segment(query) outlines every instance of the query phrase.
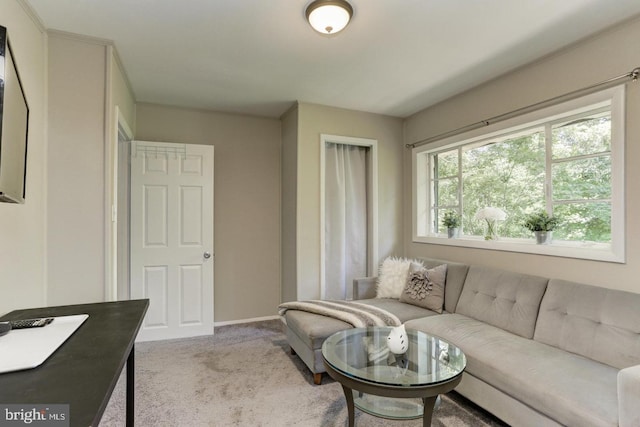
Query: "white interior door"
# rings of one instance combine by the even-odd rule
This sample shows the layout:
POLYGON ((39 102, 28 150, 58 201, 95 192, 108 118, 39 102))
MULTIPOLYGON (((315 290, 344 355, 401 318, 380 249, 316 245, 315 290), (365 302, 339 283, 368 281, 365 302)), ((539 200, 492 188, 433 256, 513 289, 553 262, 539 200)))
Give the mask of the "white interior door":
POLYGON ((139 341, 167 339, 213 334, 213 267, 213 183, 214 151, 212 146, 133 141, 131 149, 131 258, 130 273, 131 299, 150 298, 150 305, 138 337, 139 341))

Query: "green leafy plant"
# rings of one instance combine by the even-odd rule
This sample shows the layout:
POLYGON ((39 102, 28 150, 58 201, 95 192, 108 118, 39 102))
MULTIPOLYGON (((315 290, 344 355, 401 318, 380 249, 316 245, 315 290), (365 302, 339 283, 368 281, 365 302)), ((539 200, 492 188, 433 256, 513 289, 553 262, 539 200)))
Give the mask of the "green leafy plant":
POLYGON ((553 231, 558 224, 559 220, 557 217, 549 215, 546 211, 538 211, 530 214, 526 216, 522 226, 533 232, 538 231, 553 231))
POLYGON ((443 221, 443 225, 448 228, 458 228, 460 225, 461 220, 459 215, 454 211, 448 211, 444 213, 443 221))

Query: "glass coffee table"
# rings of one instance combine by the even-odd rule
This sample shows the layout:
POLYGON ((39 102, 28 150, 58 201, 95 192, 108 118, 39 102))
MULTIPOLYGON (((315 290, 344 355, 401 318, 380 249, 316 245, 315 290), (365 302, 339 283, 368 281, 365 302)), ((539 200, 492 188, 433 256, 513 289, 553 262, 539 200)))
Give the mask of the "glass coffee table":
POLYGON ((354 407, 375 416, 391 419, 406 419, 423 418, 423 426, 430 426, 434 406, 438 396, 454 389, 461 380, 466 364, 466 358, 462 350, 440 338, 417 331, 406 330, 409 341, 407 352, 401 355, 395 355, 388 350, 387 338, 392 328, 388 327, 352 328, 338 332, 326 339, 322 347, 323 361, 328 374, 342 385, 347 404, 350 427, 355 423, 354 407))

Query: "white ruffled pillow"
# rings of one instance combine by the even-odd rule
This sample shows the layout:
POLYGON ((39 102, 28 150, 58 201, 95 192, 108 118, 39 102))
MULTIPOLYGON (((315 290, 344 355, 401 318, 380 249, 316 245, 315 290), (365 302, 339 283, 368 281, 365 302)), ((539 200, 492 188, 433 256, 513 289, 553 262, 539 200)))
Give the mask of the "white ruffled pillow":
POLYGON ((377 285, 377 298, 394 298, 399 299, 403 291, 406 284, 410 268, 415 264, 421 267, 423 263, 413 260, 409 260, 405 258, 389 257, 382 262, 379 271, 377 285))

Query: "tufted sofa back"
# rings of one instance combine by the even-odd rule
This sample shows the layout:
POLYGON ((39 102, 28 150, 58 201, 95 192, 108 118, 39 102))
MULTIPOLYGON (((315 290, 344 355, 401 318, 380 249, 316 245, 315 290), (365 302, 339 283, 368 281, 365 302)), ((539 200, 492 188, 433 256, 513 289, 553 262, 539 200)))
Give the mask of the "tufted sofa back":
POLYGON ((500 328, 529 339, 533 337, 540 304, 548 282, 547 278, 510 272, 493 268, 477 266, 470 266, 455 312, 500 328))
POLYGON ((551 279, 542 302, 534 337, 537 341, 575 353, 620 369, 640 364, 640 294, 608 289, 556 279, 551 279))

